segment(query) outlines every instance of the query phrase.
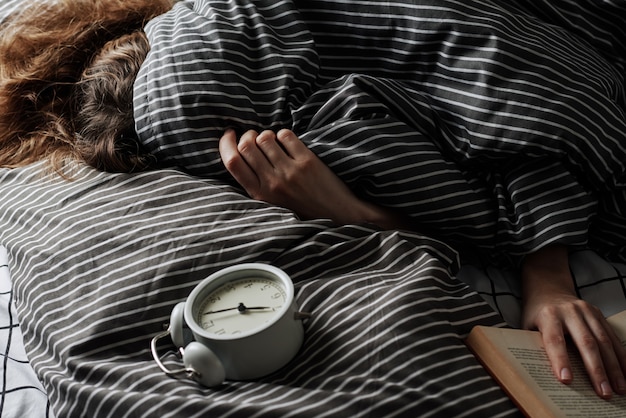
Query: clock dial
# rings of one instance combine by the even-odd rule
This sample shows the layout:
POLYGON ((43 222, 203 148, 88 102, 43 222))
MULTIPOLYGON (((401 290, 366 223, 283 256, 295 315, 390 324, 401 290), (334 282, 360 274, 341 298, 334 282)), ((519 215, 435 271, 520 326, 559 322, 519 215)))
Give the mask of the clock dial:
POLYGON ((287 293, 280 283, 272 279, 258 277, 233 280, 221 285, 207 294, 199 306, 197 319, 201 327, 208 332, 218 335, 234 335, 244 333, 258 328, 278 317, 287 299, 287 293))

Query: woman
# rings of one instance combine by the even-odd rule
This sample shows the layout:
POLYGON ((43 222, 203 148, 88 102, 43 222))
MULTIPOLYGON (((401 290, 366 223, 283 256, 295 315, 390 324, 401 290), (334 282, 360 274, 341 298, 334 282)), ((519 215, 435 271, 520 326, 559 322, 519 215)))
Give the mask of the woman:
MULTIPOLYGON (((42 16, 58 15, 63 22, 78 22, 67 30, 65 39, 49 35, 56 25, 34 30, 44 38, 37 42, 20 34, 27 19, 16 17, 5 24, 0 51, 10 65, 3 69, 0 104, 10 110, 0 119, 0 165, 17 166, 48 157, 58 168, 65 158, 78 158, 102 170, 131 171, 149 168, 155 156, 159 164, 177 164, 182 154, 185 169, 219 177, 221 162, 252 197, 291 208, 304 217, 329 217, 340 223, 372 222, 384 228, 425 229, 422 214, 402 209, 407 202, 419 208, 429 199, 414 198, 387 205, 391 210, 377 205, 385 200, 359 181, 380 180, 378 171, 351 180, 350 169, 335 164, 332 171, 288 129, 275 134, 261 129, 292 126, 320 157, 342 143, 324 142, 318 138, 342 140, 363 127, 387 139, 401 135, 419 138, 419 153, 449 152, 437 164, 457 182, 466 184, 470 203, 480 197, 479 205, 489 206, 493 200, 483 183, 475 189, 476 180, 502 185, 491 174, 515 172, 513 184, 522 180, 526 168, 549 161, 550 154, 522 158, 523 168, 509 170, 507 159, 485 145, 476 153, 471 140, 462 153, 448 134, 462 132, 470 125, 451 124, 442 102, 450 99, 445 84, 432 83, 432 76, 443 77, 437 66, 408 71, 380 64, 387 56, 352 61, 349 50, 375 46, 382 37, 369 31, 381 30, 370 22, 386 14, 403 21, 415 16, 391 10, 351 14, 364 20, 350 26, 327 18, 335 13, 344 17, 334 2, 304 2, 298 9, 290 2, 261 2, 239 5, 206 2, 182 3, 152 22, 147 39, 140 30, 146 20, 170 8, 167 2, 153 10, 153 3, 105 2, 66 2, 53 11, 39 7, 42 16), (201 63, 215 66, 215 71, 194 72, 209 77, 210 90, 193 91, 194 80, 187 84, 168 84, 168 73, 178 78, 177 66, 193 62, 178 55, 195 42, 213 53, 227 54, 201 63), (278 89, 267 100, 267 89, 251 90, 247 83, 286 75, 278 89), (208 127, 221 132, 232 124, 240 131, 227 130, 219 142, 220 160, 213 145, 202 145, 208 127), (213 50, 209 46, 224 40, 245 49, 242 56, 237 48, 213 50), (180 118, 168 118, 164 111, 194 109, 194 113, 180 118), (87 22, 93 15, 75 5, 101 10, 95 24, 87 22), (347 47, 336 52, 331 38, 343 37, 347 47), (139 136, 135 135, 128 103, 135 99, 134 114, 139 136), (426 118, 424 126, 405 121, 417 114, 426 118), (16 38, 37 48, 14 48, 11 43, 16 38), (236 107, 216 99, 231 96, 240 101, 236 107), (369 112, 352 114, 355 99, 369 112), (174 98, 178 106, 165 106, 159 97, 174 98), (347 109, 325 105, 344 99, 347 109), (44 45, 49 49, 40 57, 31 53, 44 45), (244 83, 232 83, 232 77, 249 76, 244 83), (384 99, 395 93, 401 102, 390 103, 384 99), (124 12, 126 8, 137 11, 134 18, 124 12), (184 144, 172 143, 181 137, 184 144)), ((580 349, 597 394, 608 399, 614 392, 626 395, 626 353, 597 309, 576 297, 567 262, 567 247, 585 242, 562 233, 527 244, 517 239, 512 245, 523 257, 524 326, 541 330, 556 378, 567 384, 573 378, 565 348, 565 335, 570 335, 580 349)), ((447 45, 439 30, 441 22, 461 24, 466 13, 476 13, 474 5, 449 9, 445 13, 460 13, 448 22, 439 15, 445 11, 424 1, 424 8, 407 2, 407 10, 423 12, 435 25, 428 38, 411 40, 416 45, 447 45)), ((495 229, 495 220, 487 227, 467 226, 463 216, 454 228, 434 230, 456 243, 473 243, 487 229, 495 229)), ((565 157, 552 167, 559 173, 563 163, 578 170, 572 176, 585 175, 586 151, 557 148, 555 153, 565 157)), ((581 190, 577 203, 584 215, 578 215, 582 224, 593 214, 594 194, 586 192, 587 183, 571 182, 569 174, 564 184, 581 190)), ((501 16, 537 24, 528 10, 534 6, 504 2, 496 8, 501 16)), ((606 179, 590 167, 589 183, 598 189, 616 187, 621 175, 606 179)), ((492 84, 473 80, 468 84, 492 90, 492 84)), ((489 43, 475 48, 480 54, 490 52, 489 43)), ((609 141, 607 146, 609 155, 621 150, 609 141)), ((608 169, 619 173, 620 159, 608 169)), ((493 241, 492 232, 483 247, 490 249, 493 241)), ((460 112, 456 117, 469 120, 470 115, 460 112)), ((395 42, 398 37, 393 33, 386 39, 395 42)), ((493 216, 495 211, 485 210, 485 217, 493 216)), ((598 69, 611 73, 611 65, 598 69)), ((418 184, 410 192, 426 189, 418 184)), ((441 213, 433 210, 433 223, 441 213)), ((409 50, 421 58, 423 51, 409 50)))

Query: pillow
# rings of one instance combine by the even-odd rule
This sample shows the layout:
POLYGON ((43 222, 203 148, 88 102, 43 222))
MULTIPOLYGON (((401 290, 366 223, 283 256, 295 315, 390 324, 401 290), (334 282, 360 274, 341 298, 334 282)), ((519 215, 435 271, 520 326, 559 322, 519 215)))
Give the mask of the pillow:
MULTIPOLYGON (((338 227, 326 220, 303 222, 287 210, 246 198, 233 188, 213 180, 203 180, 169 169, 129 175, 103 173, 81 166, 69 171, 72 181, 64 180, 40 164, 13 170, 0 169, 0 194, 12 198, 0 200, 0 240, 8 250, 17 310, 29 359, 48 393, 56 416, 83 416, 86 410, 94 417, 120 413, 141 416, 284 416, 290 414, 315 417, 330 411, 350 417, 368 411, 374 416, 393 411, 415 415, 425 410, 438 410, 442 416, 455 416, 467 410, 514 414, 515 408, 461 342, 474 324, 503 325, 502 320, 479 296, 452 276, 458 266, 457 254, 441 242, 418 234, 378 230, 354 225, 338 227), (298 308, 314 315, 305 322, 305 344, 290 365, 273 374, 253 382, 228 381, 216 389, 205 389, 192 380, 168 378, 157 366, 150 353, 150 340, 162 330, 175 304, 185 299, 196 284, 219 268, 250 261, 272 264, 286 271, 295 283, 298 308), (458 393, 473 393, 461 398, 458 393)), ((159 350, 167 367, 175 370, 183 365, 165 341, 159 350)))

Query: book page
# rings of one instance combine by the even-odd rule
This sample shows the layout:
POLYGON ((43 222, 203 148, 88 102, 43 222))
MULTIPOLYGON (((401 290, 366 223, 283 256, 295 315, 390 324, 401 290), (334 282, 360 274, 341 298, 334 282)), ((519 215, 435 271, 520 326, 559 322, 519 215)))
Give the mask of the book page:
POLYGON ((626 396, 614 395, 612 399, 607 401, 598 397, 591 385, 582 361, 572 349, 570 356, 574 378, 572 384, 566 385, 558 381, 553 374, 548 358, 543 349, 516 347, 507 347, 509 352, 523 367, 545 394, 562 412, 567 417, 626 417, 626 396))
POLYGON ((626 348, 626 310, 611 316, 607 318, 607 320, 611 326, 612 326, 621 342, 626 348))
MULTIPOLYGON (((521 378, 531 386, 536 386, 536 396, 548 404, 552 404, 552 409, 560 410, 563 417, 595 417, 599 418, 612 417, 626 417, 626 396, 615 395, 609 400, 600 399, 593 389, 582 361, 575 348, 571 348, 569 354, 574 378, 572 384, 566 385, 558 381, 552 372, 550 362, 545 352, 539 332, 508 329, 489 328, 485 330, 486 335, 492 335, 492 341, 495 346, 499 346, 505 359, 510 365, 517 364, 518 373, 526 374, 521 378)), ((626 343, 626 314, 622 313, 608 319, 614 328, 623 327, 615 330, 625 345, 626 343)))

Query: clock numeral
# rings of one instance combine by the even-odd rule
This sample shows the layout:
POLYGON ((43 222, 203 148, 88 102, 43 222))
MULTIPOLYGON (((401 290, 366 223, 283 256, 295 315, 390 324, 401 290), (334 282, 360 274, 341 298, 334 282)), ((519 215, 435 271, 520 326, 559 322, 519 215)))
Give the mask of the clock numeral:
POLYGON ((262 292, 264 290, 266 290, 271 287, 269 284, 266 284, 262 286, 261 288, 262 292))
POLYGON ((207 321, 203 321, 202 324, 203 328, 206 329, 213 327, 215 325, 213 321, 211 320, 207 321))
POLYGON ((278 292, 274 294, 270 297, 273 299, 280 299, 282 297, 281 293, 278 293, 278 292))
POLYGON ((249 283, 245 285, 244 284, 244 288, 251 288, 253 285, 253 283, 249 283))
POLYGON ((215 334, 222 335, 226 334, 226 330, 222 328, 223 329, 218 330, 214 332, 215 334))

